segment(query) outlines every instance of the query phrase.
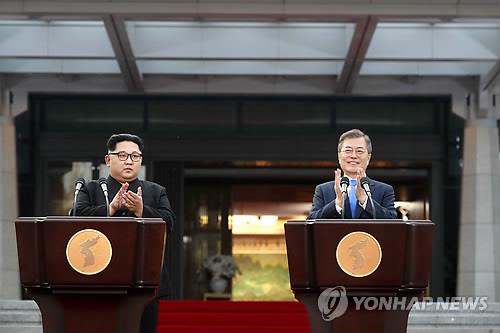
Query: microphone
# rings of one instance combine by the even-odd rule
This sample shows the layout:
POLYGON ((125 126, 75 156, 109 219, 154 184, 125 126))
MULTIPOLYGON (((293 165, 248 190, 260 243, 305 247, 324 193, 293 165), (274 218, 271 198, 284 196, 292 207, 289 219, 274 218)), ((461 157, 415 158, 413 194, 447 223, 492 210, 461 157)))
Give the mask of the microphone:
POLYGON ((349 184, 349 180, 348 177, 344 176, 345 177, 342 177, 340 181, 342 196, 341 216, 342 219, 344 219, 345 209, 344 210, 345 203, 345 199, 347 191, 347 188, 349 184))
POLYGON ((81 177, 76 180, 75 185, 74 199, 73 206, 72 215, 75 216, 76 216, 76 202, 78 194, 85 184, 85 179, 81 177))
POLYGON ((366 193, 372 209, 372 213, 373 219, 376 219, 376 213, 375 208, 372 197, 371 192, 369 185, 369 182, 368 177, 362 177, 360 180, 361 185, 364 190, 366 193))
POLYGON ((77 179, 75 183, 75 190, 74 195, 76 196, 84 185, 85 185, 85 179, 81 177, 77 179))
POLYGON ((371 192, 370 190, 368 177, 362 177, 360 180, 361 185, 369 197, 370 195, 371 197, 371 192))
POLYGON ((107 217, 109 217, 109 205, 108 190, 106 180, 106 178, 102 177, 100 178, 99 178, 98 182, 104 194, 105 199, 106 201, 106 205, 107 217))
POLYGON ((342 177, 340 181, 341 191, 342 193, 346 193, 347 192, 347 188, 349 184, 349 180, 348 177, 344 176, 345 177, 342 177))

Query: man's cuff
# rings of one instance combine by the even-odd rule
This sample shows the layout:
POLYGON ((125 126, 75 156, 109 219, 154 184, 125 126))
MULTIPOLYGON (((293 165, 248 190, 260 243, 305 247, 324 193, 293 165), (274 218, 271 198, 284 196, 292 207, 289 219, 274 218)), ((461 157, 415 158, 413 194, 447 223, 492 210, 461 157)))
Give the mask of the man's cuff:
POLYGON ((363 204, 363 206, 358 200, 359 205, 364 209, 362 210, 366 210, 366 209, 368 198, 367 198, 363 204))
POLYGON ((336 204, 335 203, 336 210, 339 215, 343 214, 342 213, 342 208, 336 204))

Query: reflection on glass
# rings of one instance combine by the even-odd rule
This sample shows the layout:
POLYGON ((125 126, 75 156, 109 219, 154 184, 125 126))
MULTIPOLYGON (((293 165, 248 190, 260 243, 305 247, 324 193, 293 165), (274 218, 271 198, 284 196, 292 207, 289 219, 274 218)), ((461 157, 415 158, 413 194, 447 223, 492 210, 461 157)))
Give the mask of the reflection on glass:
POLYGON ((92 162, 55 162, 49 162, 48 169, 48 192, 49 194, 48 199, 49 203, 48 208, 48 215, 68 215, 69 211, 72 207, 75 187, 75 182, 77 178, 82 177, 87 181, 92 178, 92 162))
POLYGON ((185 236, 184 251, 185 259, 184 274, 185 278, 184 285, 184 296, 188 299, 203 299, 207 292, 209 294, 208 284, 208 280, 203 277, 202 264, 204 258, 214 255, 226 253, 230 250, 229 240, 223 236, 228 233, 227 226, 229 187, 215 184, 198 185, 200 184, 187 184, 185 192, 184 227, 185 236))
MULTIPOLYGON (((270 215, 259 216, 255 215, 233 215, 231 219, 233 224, 233 241, 232 252, 238 266, 243 273, 233 280, 233 300, 290 300, 294 298, 290 288, 284 231, 284 224, 290 217, 281 217, 270 215)), ((298 216, 293 219, 304 219, 306 216, 298 216)))
POLYGON ((268 184, 243 184, 232 187, 232 215, 230 219, 232 227, 232 253, 242 274, 233 279, 232 295, 234 300, 294 300, 290 287, 284 230, 284 223, 289 220, 304 220, 310 207, 310 200, 314 186, 310 185, 268 184))

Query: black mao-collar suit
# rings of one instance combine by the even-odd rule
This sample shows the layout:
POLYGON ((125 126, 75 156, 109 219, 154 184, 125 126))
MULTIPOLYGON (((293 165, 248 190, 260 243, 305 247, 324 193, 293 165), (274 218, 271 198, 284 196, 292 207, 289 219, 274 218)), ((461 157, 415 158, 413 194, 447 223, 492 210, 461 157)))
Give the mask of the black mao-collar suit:
MULTIPOLYGON (((142 187, 143 215, 144 218, 161 218, 167 223, 168 235, 173 227, 175 216, 170 205, 165 188, 157 184, 152 182, 135 179, 134 181, 130 182, 128 190, 137 193, 138 187, 142 187)), ((76 202, 76 215, 81 216, 107 216, 106 199, 98 181, 89 181, 81 190, 78 195, 76 202)), ((145 308, 141 323, 141 333, 156 333, 157 320, 158 314, 158 301, 156 298, 145 308)), ((106 181, 108 189, 108 196, 110 203, 123 185, 110 176, 109 176, 106 181)), ((125 207, 115 212, 114 216, 125 216, 134 217, 134 214, 125 207)), ((161 281, 166 281, 166 265, 163 264, 161 281)), ((161 286, 160 289, 168 289, 168 286, 161 286)))

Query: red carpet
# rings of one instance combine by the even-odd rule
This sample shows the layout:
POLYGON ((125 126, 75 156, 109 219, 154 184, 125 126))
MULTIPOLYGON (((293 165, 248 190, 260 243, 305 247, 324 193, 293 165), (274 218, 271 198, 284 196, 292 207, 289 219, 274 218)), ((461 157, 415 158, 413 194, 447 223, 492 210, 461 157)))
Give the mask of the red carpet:
POLYGON ((158 333, 277 333, 309 333, 309 323, 306 312, 302 304, 297 302, 250 302, 228 301, 161 301, 159 308, 158 333))

